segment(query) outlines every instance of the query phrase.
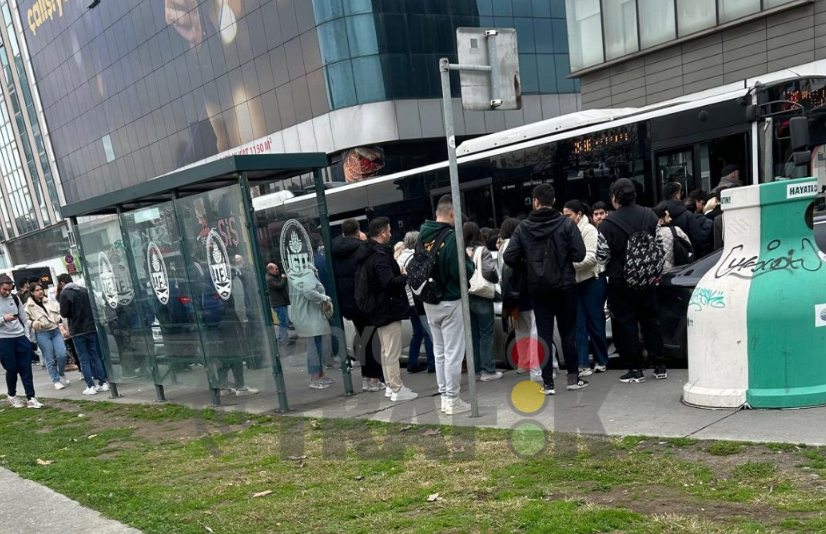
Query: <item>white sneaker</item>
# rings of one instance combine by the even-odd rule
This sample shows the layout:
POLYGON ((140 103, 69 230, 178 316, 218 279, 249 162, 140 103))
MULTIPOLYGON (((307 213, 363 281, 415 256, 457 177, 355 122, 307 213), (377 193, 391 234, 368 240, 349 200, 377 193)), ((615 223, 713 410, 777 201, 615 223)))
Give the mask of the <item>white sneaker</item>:
POLYGON ((593 372, 596 373, 600 373, 607 372, 607 367, 606 365, 602 365, 596 364, 594 367, 593 372))
POLYGON ((64 376, 60 378, 60 382, 65 386, 69 386, 71 383, 69 379, 66 377, 64 376))
POLYGON ((26 404, 26 407, 32 409, 38 409, 43 407, 43 406, 35 397, 31 397, 26 404))
POLYGON ((232 388, 226 388, 220 390, 219 395, 221 397, 225 397, 235 395, 235 390, 232 388))
POLYGON ((492 373, 488 373, 483 371, 481 374, 481 382, 487 382, 500 379, 503 377, 503 373, 498 371, 492 373))
POLYGON ((25 403, 19 397, 8 395, 8 400, 12 407, 17 408, 21 408, 25 406, 25 403))
POLYGON ((418 397, 418 393, 414 392, 405 386, 402 386, 398 392, 393 392, 391 395, 391 401, 395 402, 400 401, 414 400, 418 397))
POLYGON ((440 410, 441 412, 445 412, 447 404, 448 397, 445 395, 441 395, 440 400, 441 398, 441 405, 440 410))
POLYGON ((471 411, 471 405, 465 402, 459 397, 449 398, 445 410, 445 415, 455 415, 471 411))
POLYGON ((369 379, 363 379, 362 384, 362 392, 366 392, 370 391, 372 384, 369 379))
POLYGON ((93 386, 89 387, 88 387, 83 391, 82 395, 96 395, 98 392, 97 388, 93 386))
POLYGON ((238 396, 245 396, 254 395, 259 393, 259 390, 255 388, 250 388, 245 386, 235 390, 235 395, 238 396))
POLYGON ((60 390, 65 389, 66 386, 62 383, 60 382, 56 382, 54 383, 54 387, 56 390, 60 390))
POLYGON ((580 368, 579 371, 579 376, 590 376, 594 373, 593 372, 590 368, 580 368))
POLYGON ((312 381, 309 384, 309 388, 312 389, 326 389, 330 387, 330 386, 331 385, 322 383, 320 380, 312 381))
POLYGON ((380 391, 385 388, 386 388, 386 386, 382 386, 381 382, 368 382, 368 386, 366 390, 366 391, 371 392, 376 392, 380 391))
POLYGON ((521 375, 522 374, 528 373, 530 370, 517 366, 516 373, 521 375))
POLYGON ((104 383, 104 384, 96 386, 95 387, 98 392, 107 392, 109 391, 109 387, 108 383, 104 383))
POLYGON ((335 379, 332 378, 325 375, 326 376, 321 377, 320 380, 321 382, 326 384, 331 385, 334 383, 335 383, 335 379))
POLYGON ((387 398, 391 398, 393 394, 393 392, 389 386, 385 386, 385 397, 387 398))
POLYGON ((531 369, 530 372, 530 380, 541 383, 543 382, 541 369, 539 368, 535 368, 537 369, 531 369))

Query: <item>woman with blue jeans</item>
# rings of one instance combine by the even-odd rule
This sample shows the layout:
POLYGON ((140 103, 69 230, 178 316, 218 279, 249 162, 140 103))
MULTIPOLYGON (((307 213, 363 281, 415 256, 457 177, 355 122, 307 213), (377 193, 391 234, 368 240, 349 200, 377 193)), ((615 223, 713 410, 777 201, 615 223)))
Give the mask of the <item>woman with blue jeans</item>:
POLYGON ((604 306, 606 291, 606 285, 602 279, 596 256, 598 241, 598 231, 590 222, 587 215, 587 208, 580 200, 572 200, 564 205, 563 214, 576 223, 581 232, 586 249, 586 255, 584 261, 574 264, 576 272, 578 300, 578 308, 576 334, 576 341, 579 364, 579 376, 588 376, 595 372, 603 372, 607 370, 608 356, 608 348, 606 335, 604 306), (594 348, 595 365, 592 372, 590 365, 589 352, 589 339, 594 348))
MULTIPOLYGON (((407 373, 417 373, 423 370, 418 364, 421 346, 424 342, 426 354, 428 373, 435 373, 435 358, 433 347, 432 336, 425 312, 423 304, 414 298, 408 284, 406 288, 410 309, 410 317, 412 329, 412 334, 409 347, 407 369, 407 373)), ((418 241, 419 232, 413 231, 406 234, 403 241, 403 247, 396 258, 402 272, 406 271, 407 264, 414 255, 416 245, 418 241)))
MULTIPOLYGON (((496 370, 493 351, 494 325, 495 317, 494 313, 493 298, 470 294, 469 301, 474 357, 474 364, 481 380, 486 382, 503 378, 503 374, 496 370)), ((475 268, 481 271, 483 279, 493 284, 498 283, 498 275, 493 257, 482 239, 479 227, 476 223, 468 222, 463 224, 463 230, 468 256, 473 259, 475 268)))
POLYGON ((25 306, 25 310, 30 323, 34 330, 37 343, 41 350, 47 370, 53 382, 55 389, 60 390, 71 382, 65 377, 66 355, 66 347, 64 341, 64 330, 57 303, 44 298, 45 293, 42 286, 36 282, 29 286, 30 296, 25 306))

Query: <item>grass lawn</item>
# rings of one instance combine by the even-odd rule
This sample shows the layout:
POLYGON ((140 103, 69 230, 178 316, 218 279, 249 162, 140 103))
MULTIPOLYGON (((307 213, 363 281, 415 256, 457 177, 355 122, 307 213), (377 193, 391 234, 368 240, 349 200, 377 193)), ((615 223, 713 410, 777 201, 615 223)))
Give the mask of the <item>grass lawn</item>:
POLYGON ((826 459, 820 448, 780 444, 765 445, 640 437, 618 439, 546 435, 527 428, 521 431, 383 424, 357 420, 320 420, 198 411, 172 405, 134 406, 106 403, 54 401, 42 411, 0 408, 0 465, 43 484, 107 515, 151 534, 190 533, 349 532, 525 532, 570 534, 603 532, 617 534, 823 532, 826 527, 826 459), (515 451, 538 453, 530 458, 518 456, 515 451))

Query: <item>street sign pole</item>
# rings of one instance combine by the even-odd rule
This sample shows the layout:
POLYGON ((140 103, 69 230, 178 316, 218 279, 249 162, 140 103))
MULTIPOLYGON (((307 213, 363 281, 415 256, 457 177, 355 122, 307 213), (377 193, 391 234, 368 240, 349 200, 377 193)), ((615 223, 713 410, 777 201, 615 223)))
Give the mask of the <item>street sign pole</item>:
POLYGON ((472 28, 458 28, 457 36, 460 64, 450 64, 447 58, 440 59, 439 65, 443 96, 444 121, 447 144, 451 193, 455 217, 456 244, 458 253, 462 311, 466 349, 466 361, 471 409, 471 417, 479 417, 478 401, 476 391, 476 371, 474 361, 466 263, 466 246, 463 235, 462 202, 459 180, 450 77, 450 71, 460 71, 464 77, 467 73, 486 76, 485 83, 479 84, 477 79, 462 80, 462 94, 463 106, 467 109, 520 109, 521 100, 515 30, 509 29, 505 30, 472 28), (485 48, 478 46, 481 40, 485 41, 485 48), (463 57, 467 57, 472 62, 462 62, 463 57), (486 56, 480 55, 482 51, 487 52, 486 56))
POLYGON ((447 58, 442 58, 439 65, 441 73, 441 79, 443 95, 444 118, 448 152, 451 193, 455 218, 454 223, 455 228, 460 280, 462 311, 466 349, 467 373, 471 407, 471 417, 478 417, 479 413, 476 392, 476 376, 472 338, 469 302, 467 287, 468 282, 466 264, 463 260, 466 256, 463 232, 462 209, 462 204, 458 176, 458 168, 454 130, 454 123, 450 82, 450 74, 451 66, 447 58))

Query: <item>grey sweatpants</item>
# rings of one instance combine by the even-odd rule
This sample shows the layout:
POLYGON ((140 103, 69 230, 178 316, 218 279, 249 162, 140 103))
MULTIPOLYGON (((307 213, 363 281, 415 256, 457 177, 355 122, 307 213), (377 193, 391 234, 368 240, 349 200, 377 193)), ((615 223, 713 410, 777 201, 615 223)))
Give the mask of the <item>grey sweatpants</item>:
POLYGON ((440 394, 449 397, 458 397, 460 390, 462 361, 465 354, 465 336, 461 300, 455 301, 444 301, 438 304, 424 304, 427 318, 432 334, 437 381, 440 394))

